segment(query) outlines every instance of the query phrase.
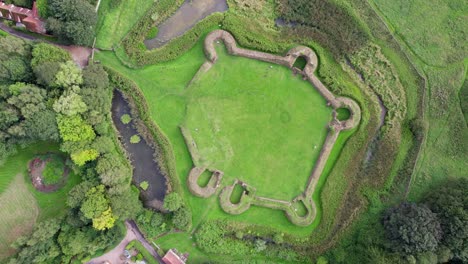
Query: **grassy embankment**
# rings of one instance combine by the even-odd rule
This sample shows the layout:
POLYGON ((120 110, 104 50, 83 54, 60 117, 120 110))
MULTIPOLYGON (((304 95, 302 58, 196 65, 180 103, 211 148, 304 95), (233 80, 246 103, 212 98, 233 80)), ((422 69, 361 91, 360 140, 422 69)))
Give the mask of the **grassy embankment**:
POLYGON ((127 0, 123 1, 118 5, 114 7, 111 6, 112 0, 102 0, 98 13, 97 33, 96 48, 109 49, 113 48, 113 45, 119 42, 130 30, 145 13, 154 2, 154 0, 127 0))
POLYGON ((58 216, 64 213, 66 209, 65 201, 69 190, 80 181, 80 177, 71 172, 68 177, 68 181, 64 187, 53 193, 43 193, 35 190, 30 180, 27 168, 28 162, 37 155, 46 153, 59 151, 57 144, 42 143, 38 143, 24 149, 20 149, 16 155, 9 157, 5 163, 0 169, 0 198, 1 202, 0 207, 0 252, 5 252, 5 255, 0 254, 0 258, 8 256, 11 252, 9 246, 18 237, 29 233, 36 222, 41 221, 58 216))

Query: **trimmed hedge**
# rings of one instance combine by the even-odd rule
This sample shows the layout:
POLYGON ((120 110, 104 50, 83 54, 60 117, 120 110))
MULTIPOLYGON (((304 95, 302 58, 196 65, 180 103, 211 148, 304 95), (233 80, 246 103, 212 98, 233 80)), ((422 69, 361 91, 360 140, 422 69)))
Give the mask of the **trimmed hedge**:
POLYGON ((131 250, 129 249, 134 248, 140 253, 137 255, 141 254, 146 261, 150 264, 159 264, 159 263, 147 250, 142 244, 142 243, 136 240, 132 240, 126 247, 127 250, 131 250))

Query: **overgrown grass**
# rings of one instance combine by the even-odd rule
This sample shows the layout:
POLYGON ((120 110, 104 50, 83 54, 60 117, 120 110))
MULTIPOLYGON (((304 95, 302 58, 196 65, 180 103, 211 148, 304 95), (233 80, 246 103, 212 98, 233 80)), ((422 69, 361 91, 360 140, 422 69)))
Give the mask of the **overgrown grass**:
POLYGON ((99 10, 99 19, 97 25, 97 36, 96 47, 104 49, 110 49, 122 39, 145 13, 153 4, 155 0, 128 0, 120 1, 120 3, 117 7, 110 9, 110 3, 112 0, 102 0, 99 10))
POLYGON ((468 54, 468 47, 465 42, 468 36, 467 19, 468 5, 462 1, 414 0, 416 1, 397 0, 393 1, 381 0, 372 0, 385 17, 386 22, 390 28, 403 38, 402 39, 419 58, 427 64, 431 65, 444 66, 447 64, 463 60, 468 54))

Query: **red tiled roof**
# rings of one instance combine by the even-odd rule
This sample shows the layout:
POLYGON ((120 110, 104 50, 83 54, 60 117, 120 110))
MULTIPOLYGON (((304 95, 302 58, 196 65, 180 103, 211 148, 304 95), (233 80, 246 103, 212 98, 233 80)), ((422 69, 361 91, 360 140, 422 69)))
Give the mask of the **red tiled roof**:
POLYGON ((28 30, 39 33, 46 33, 44 22, 38 17, 36 2, 33 3, 33 10, 25 8, 15 6, 12 4, 6 4, 1 0, 0 1, 0 17, 24 24, 28 30))
POLYGON ((165 264, 185 264, 185 260, 184 262, 171 248, 162 259, 165 264))

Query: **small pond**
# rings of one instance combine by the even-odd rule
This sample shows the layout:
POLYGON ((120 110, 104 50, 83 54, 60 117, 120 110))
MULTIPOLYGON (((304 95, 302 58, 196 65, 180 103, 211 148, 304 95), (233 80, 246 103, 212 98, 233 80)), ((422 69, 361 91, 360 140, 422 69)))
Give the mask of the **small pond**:
POLYGON ((125 114, 131 115, 131 108, 129 104, 125 99, 122 93, 117 88, 114 92, 112 102, 112 118, 115 126, 119 133, 119 138, 130 157, 133 168, 133 182, 138 186, 145 181, 149 182, 149 186, 146 191, 145 191, 140 188, 141 197, 146 206, 157 209, 164 199, 167 188, 166 178, 161 171, 159 166, 154 159, 154 150, 146 141, 142 136, 141 139, 138 143, 131 143, 130 138, 135 135, 139 134, 133 119, 127 124, 124 124, 120 118, 125 114))
POLYGON ((213 13, 218 12, 223 12, 229 9, 226 0, 186 0, 178 10, 168 19, 160 25, 158 27, 158 33, 156 37, 149 40, 145 40, 145 44, 148 49, 153 49, 161 47, 174 38, 182 35, 194 26, 201 20, 213 13))

